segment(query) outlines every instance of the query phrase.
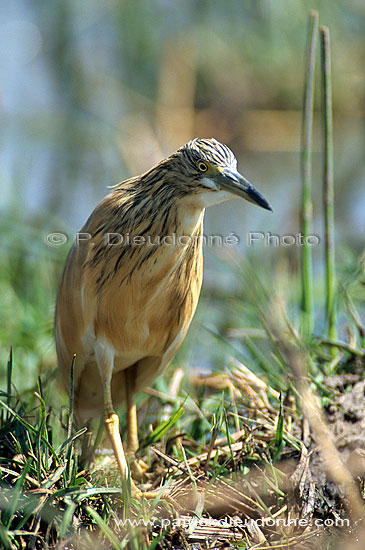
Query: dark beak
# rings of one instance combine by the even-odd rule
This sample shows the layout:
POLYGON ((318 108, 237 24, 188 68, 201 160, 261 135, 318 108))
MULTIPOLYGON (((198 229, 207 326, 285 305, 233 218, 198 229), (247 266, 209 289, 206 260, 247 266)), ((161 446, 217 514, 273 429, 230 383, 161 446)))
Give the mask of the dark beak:
POLYGON ((227 191, 257 205, 258 205, 267 210, 272 211, 271 207, 267 201, 259 191, 245 178, 236 170, 225 169, 216 176, 216 181, 222 189, 227 191))

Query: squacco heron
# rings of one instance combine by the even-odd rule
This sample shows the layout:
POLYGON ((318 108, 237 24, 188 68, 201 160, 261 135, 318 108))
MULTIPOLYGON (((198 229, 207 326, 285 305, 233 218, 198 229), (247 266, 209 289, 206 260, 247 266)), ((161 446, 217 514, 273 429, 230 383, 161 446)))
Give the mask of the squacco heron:
MULTIPOLYGON (((148 385, 172 360, 183 341, 195 311, 201 289, 203 260, 202 249, 203 218, 206 207, 238 196, 271 211, 268 201, 237 171, 237 161, 231 150, 214 139, 194 139, 147 172, 118 184, 94 209, 75 241, 67 258, 58 292, 55 317, 55 335, 58 360, 66 388, 69 384, 72 356, 76 354, 74 377, 74 407, 79 421, 83 422, 104 413, 105 427, 111 442, 122 479, 129 475, 127 456, 134 456, 138 448, 137 417, 134 395, 148 385), (127 447, 124 453, 115 406, 125 401, 127 412, 127 447)), ((132 494, 137 497, 142 494, 132 480, 132 494)))

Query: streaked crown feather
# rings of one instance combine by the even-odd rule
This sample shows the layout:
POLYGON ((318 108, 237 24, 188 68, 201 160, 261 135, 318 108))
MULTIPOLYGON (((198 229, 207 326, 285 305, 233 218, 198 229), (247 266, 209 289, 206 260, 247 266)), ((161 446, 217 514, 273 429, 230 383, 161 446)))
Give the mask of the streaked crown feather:
POLYGON ((237 165, 237 161, 235 156, 231 150, 225 145, 213 138, 195 138, 179 149, 179 151, 183 152, 193 160, 202 159, 207 161, 214 165, 224 167, 228 167, 236 169, 237 165))

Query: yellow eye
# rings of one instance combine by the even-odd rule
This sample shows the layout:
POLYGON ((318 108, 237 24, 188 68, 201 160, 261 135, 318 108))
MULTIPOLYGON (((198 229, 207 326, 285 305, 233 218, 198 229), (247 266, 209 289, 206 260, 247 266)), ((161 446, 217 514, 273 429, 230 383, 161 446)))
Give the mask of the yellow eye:
POLYGON ((199 170, 202 172, 206 172, 208 170, 208 166, 205 162, 201 161, 199 161, 197 165, 199 170))

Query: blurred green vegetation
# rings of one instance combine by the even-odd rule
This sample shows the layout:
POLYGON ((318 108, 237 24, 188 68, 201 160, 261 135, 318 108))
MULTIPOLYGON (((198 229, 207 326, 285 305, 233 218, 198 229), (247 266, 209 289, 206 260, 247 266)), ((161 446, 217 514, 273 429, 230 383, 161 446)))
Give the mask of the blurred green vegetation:
MULTIPOLYGON (((356 204, 355 184, 360 181, 363 131, 361 116, 363 96, 363 55, 364 6, 360 0, 319 0, 226 0, 171 2, 167 0, 79 1, 48 3, 38 0, 29 3, 18 0, 8 10, 6 1, 0 9, 3 24, 2 99, 0 110, 3 118, 1 190, 6 205, 19 204, 27 212, 40 210, 59 215, 76 231, 97 201, 105 194, 106 186, 146 169, 192 137, 213 136, 231 146, 257 183, 274 191, 289 187, 297 172, 306 19, 309 9, 318 9, 322 23, 330 27, 333 45, 333 81, 335 116, 337 192, 344 198, 345 212, 338 213, 344 224, 353 222, 348 210, 356 204), (295 171, 290 168, 294 157, 295 171)), ((320 129, 316 128, 316 148, 319 142, 320 129)), ((289 216, 295 215, 294 205, 290 206, 289 216)))
MULTIPOLYGON (((1 91, 2 134, 0 144, 1 233, 1 369, 4 369, 10 345, 14 347, 14 371, 19 389, 27 388, 39 373, 55 366, 52 330, 53 309, 58 280, 70 241, 98 200, 107 193, 107 186, 144 170, 193 136, 214 136, 232 147, 242 168, 273 204, 275 214, 271 217, 238 200, 207 211, 206 233, 238 234, 241 242, 233 257, 248 256, 269 287, 286 290, 290 309, 296 316, 298 249, 281 247, 245 247, 246 231, 255 230, 297 234, 299 226, 299 166, 298 159, 304 63, 305 28, 309 9, 316 8, 320 13, 320 22, 330 26, 332 39, 335 122, 336 198, 341 206, 336 212, 337 241, 341 244, 337 268, 355 272, 361 243, 359 217, 361 165, 363 24, 365 12, 362 1, 323 1, 215 0, 178 3, 166 0, 76 1, 50 3, 17 1, 0 6, 3 49, 1 91), (58 247, 47 246, 44 239, 48 233, 62 230, 69 238, 68 244, 58 247)), ((244 284, 223 249, 206 250, 206 268, 202 299, 192 329, 178 359, 200 367, 222 364, 228 353, 224 345, 211 350, 212 335, 199 329, 203 325, 214 326, 219 333, 232 327, 255 326, 256 321, 246 304, 244 284)), ((315 116, 314 171, 315 232, 322 233, 319 213, 321 165, 320 152, 321 128, 315 116)), ((322 250, 315 250, 315 298, 317 305, 317 333, 323 325, 322 250)), ((321 103, 316 89, 316 109, 321 103)))

